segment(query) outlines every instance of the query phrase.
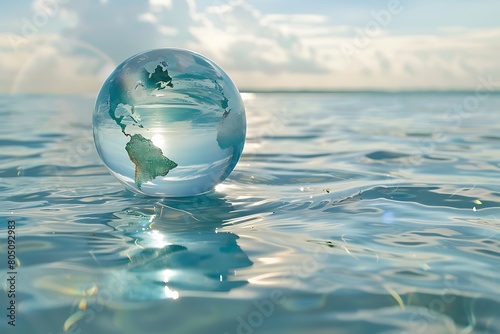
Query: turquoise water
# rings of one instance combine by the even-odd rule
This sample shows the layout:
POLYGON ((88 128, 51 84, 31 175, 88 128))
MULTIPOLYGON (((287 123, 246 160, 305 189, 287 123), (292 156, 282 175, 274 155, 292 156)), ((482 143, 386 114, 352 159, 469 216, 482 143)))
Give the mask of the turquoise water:
POLYGON ((3 284, 0 318, 0 333, 62 333, 66 327, 68 333, 494 333, 500 333, 500 118, 500 95, 491 94, 475 105, 474 94, 281 94, 244 94, 248 120, 247 141, 241 160, 229 178, 212 194, 191 198, 161 200, 134 196, 110 176, 98 157, 92 141, 91 118, 94 98, 45 96, 1 96, 0 103, 1 132, 0 137, 0 274, 3 284), (8 326, 7 220, 16 221, 16 328, 8 326), (470 107, 453 111, 453 105, 464 103, 470 107))

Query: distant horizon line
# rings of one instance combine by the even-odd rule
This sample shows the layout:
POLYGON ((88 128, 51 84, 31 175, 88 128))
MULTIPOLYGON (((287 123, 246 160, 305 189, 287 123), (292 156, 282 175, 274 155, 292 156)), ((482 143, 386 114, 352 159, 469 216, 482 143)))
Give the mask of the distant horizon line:
MULTIPOLYGON (((383 89, 260 89, 242 88, 239 93, 281 93, 285 94, 292 93, 320 94, 337 93, 383 93, 388 94, 411 93, 465 93, 469 94, 470 93, 474 94, 476 89, 403 89, 399 90, 383 89)), ((495 94, 500 94, 500 90, 493 90, 488 93, 495 94)))
MULTIPOLYGON (((475 89, 404 89, 400 90, 378 89, 300 89, 256 89, 245 88, 238 90, 242 93, 269 94, 476 94, 475 89)), ((50 92, 46 93, 36 92, 18 92, 14 93, 10 92, 0 92, 0 96, 22 95, 27 96, 32 95, 37 96, 41 95, 54 96, 62 95, 63 96, 95 96, 94 93, 89 92, 83 92, 79 93, 75 92, 50 92)), ((496 95, 500 94, 500 90, 492 90, 487 93, 496 95)), ((95 95, 98 95, 96 90, 95 95)))

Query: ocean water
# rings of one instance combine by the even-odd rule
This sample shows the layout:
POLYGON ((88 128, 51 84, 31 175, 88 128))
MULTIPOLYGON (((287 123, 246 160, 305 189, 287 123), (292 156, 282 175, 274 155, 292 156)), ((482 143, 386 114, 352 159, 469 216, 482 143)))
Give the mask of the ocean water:
POLYGON ((500 94, 485 94, 480 101, 471 93, 355 93, 307 94, 243 93, 247 113, 248 131, 244 152, 234 172, 212 193, 194 198, 164 199, 141 197, 127 191, 105 170, 93 146, 91 123, 94 97, 31 96, 0 96, 0 276, 3 286, 0 302, 0 333, 8 333, 274 333, 500 333, 500 94), (15 221, 15 265, 8 269, 8 221, 15 221), (11 299, 15 301, 15 328, 7 323, 11 299))

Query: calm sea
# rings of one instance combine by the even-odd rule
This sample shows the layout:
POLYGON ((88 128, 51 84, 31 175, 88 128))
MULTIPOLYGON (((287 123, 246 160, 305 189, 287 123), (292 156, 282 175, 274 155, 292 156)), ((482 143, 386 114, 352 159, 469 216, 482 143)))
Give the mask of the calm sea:
POLYGON ((466 93, 384 93, 306 94, 244 93, 248 124, 247 142, 242 158, 233 173, 214 193, 194 198, 162 199, 138 197, 124 190, 102 165, 93 146, 91 120, 94 98, 46 96, 0 96, 0 274, 3 290, 0 301, 0 333, 9 333, 185 333, 500 333, 500 95, 484 94, 480 99, 466 93), (15 246, 8 242, 9 226, 15 225, 15 246), (15 250, 16 259, 10 269, 8 251, 15 250), (10 305, 15 305, 15 328, 8 321, 12 321, 10 305))

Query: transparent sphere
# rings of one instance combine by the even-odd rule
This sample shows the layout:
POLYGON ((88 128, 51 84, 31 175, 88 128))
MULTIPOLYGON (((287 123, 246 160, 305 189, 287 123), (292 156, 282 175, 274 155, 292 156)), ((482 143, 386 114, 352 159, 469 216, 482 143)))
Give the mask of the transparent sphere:
POLYGON ((191 196, 210 191, 230 174, 242 153, 246 132, 246 120, 243 102, 235 85, 226 73, 215 63, 203 56, 187 50, 164 48, 144 52, 133 56, 119 65, 104 83, 98 95, 93 116, 94 141, 99 155, 112 174, 128 189, 145 195, 165 197, 191 196))

